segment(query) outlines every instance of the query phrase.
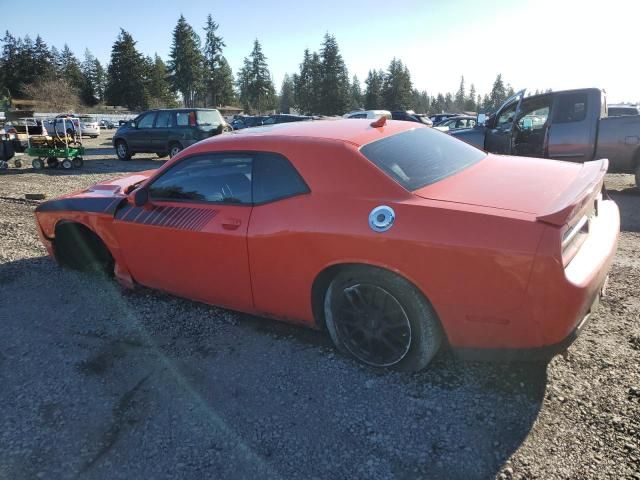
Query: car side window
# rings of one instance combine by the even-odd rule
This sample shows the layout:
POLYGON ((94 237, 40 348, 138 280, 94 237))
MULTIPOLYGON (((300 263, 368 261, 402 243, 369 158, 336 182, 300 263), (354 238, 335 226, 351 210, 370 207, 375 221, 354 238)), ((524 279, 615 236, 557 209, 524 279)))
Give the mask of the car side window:
POLYGON ((276 119, 273 117, 268 117, 263 123, 263 125, 269 125, 274 124, 276 123, 276 119))
POLYGON ((174 112, 168 111, 161 111, 159 112, 158 112, 156 121, 155 126, 157 128, 164 128, 171 127, 172 125, 172 113, 174 112))
POLYGON ((503 110, 500 114, 498 118, 496 123, 496 127, 502 129, 506 129, 510 128, 513 123, 516 109, 519 102, 515 102, 503 110))
POLYGON ((587 93, 581 92, 583 93, 574 93, 560 94, 557 100, 557 104, 553 118, 553 123, 563 123, 583 121, 586 117, 587 93))
POLYGON ((252 204, 252 159, 250 155, 231 154, 209 154, 199 155, 184 159, 165 172, 148 187, 150 198, 155 200, 206 202, 232 204, 252 204))
POLYGON ((179 111, 177 112, 176 113, 176 126, 181 127, 189 126, 190 124, 190 114, 193 112, 183 111, 179 111))
POLYGON ((153 126, 156 115, 156 112, 150 112, 152 113, 145 114, 137 123, 137 127, 140 129, 145 129, 152 128, 153 126))
POLYGON ((309 193, 309 188, 300 175, 287 159, 281 155, 269 153, 263 153, 256 156, 253 163, 253 201, 257 204, 265 203, 301 194, 309 193))

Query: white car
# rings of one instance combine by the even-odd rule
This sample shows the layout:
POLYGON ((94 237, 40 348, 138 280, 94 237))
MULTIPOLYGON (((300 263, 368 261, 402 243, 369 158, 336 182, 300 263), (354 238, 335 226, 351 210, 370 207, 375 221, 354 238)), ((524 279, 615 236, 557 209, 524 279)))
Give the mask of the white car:
POLYGON ((357 119, 376 119, 382 116, 384 116, 389 119, 393 118, 391 112, 386 110, 365 110, 367 111, 357 110, 359 111, 354 111, 344 114, 342 118, 357 119))
POLYGON ((82 136, 92 137, 93 138, 97 138, 100 134, 100 127, 99 123, 96 119, 89 117, 80 117, 80 128, 82 136))

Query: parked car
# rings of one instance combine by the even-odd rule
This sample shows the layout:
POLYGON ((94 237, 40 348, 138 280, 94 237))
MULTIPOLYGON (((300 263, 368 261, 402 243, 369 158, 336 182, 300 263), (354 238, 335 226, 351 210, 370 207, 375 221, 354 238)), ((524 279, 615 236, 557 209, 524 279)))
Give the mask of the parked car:
POLYGON ((162 157, 168 155, 172 157, 185 148, 199 141, 232 129, 216 109, 184 108, 182 109, 171 109, 153 110, 142 113, 133 120, 119 127, 115 133, 112 142, 119 160, 130 160, 135 153, 155 153, 162 157))
POLYGON ((410 121, 432 126, 433 122, 426 115, 422 114, 417 114, 412 111, 391 111, 391 118, 394 120, 410 121))
POLYGON ((430 118, 433 123, 433 127, 438 125, 442 122, 450 118, 456 117, 461 115, 463 114, 457 113, 443 113, 439 114, 433 115, 430 118))
POLYGON ((269 117, 266 116, 240 116, 234 119, 231 124, 234 130, 238 130, 246 128, 254 127, 262 125, 264 121, 269 117))
POLYGON ((79 117, 80 123, 80 130, 83 136, 94 138, 97 138, 100 134, 100 126, 98 121, 95 118, 84 116, 79 117))
POLYGON ((391 112, 386 110, 359 110, 353 111, 345 114, 342 118, 357 119, 376 119, 382 116, 384 116, 390 119, 392 118, 391 112))
POLYGON ((58 136, 66 134, 71 135, 80 135, 82 132, 80 119, 76 116, 72 114, 63 114, 46 121, 47 129, 50 135, 56 135, 58 136))
POLYGON ((52 133, 47 130, 46 122, 40 119, 34 118, 24 118, 22 119, 14 120, 6 124, 4 128, 7 134, 10 136, 13 143, 13 147, 16 152, 24 152, 28 146, 28 136, 42 135, 46 136, 52 133))
POLYGON ((245 130, 204 140, 175 156, 161 168, 105 182, 72 195, 42 203, 35 209, 40 237, 49 253, 65 266, 104 270, 131 288, 135 283, 206 303, 327 330, 338 349, 369 365, 413 371, 426 367, 444 340, 465 355, 501 354, 510 359, 549 356, 565 349, 593 312, 614 257, 620 222, 617 204, 601 194, 608 161, 602 160, 579 164, 488 154, 439 131, 420 124, 380 119, 297 122, 275 129, 245 130))
POLYGON ((640 108, 636 105, 621 104, 623 105, 608 105, 607 110, 607 116, 611 117, 615 116, 634 115, 640 115, 640 108))
POLYGON ((269 116, 263 120, 262 125, 270 125, 274 124, 313 120, 313 117, 309 116, 288 114, 275 114, 269 116))
POLYGON ((477 128, 454 131, 450 134, 488 152, 540 157, 578 162, 604 158, 609 159, 611 172, 635 173, 636 185, 640 186, 640 116, 606 117, 606 97, 604 92, 595 88, 559 91, 526 97, 524 89, 507 100, 494 115, 487 119, 481 119, 477 128))
POLYGON ((115 123, 110 120, 104 119, 100 121, 100 127, 104 129, 114 129, 115 127, 115 123))
POLYGON ((450 131, 465 128, 472 128, 476 126, 477 121, 477 117, 467 116, 458 116, 451 118, 447 119, 437 124, 434 128, 443 131, 450 131))

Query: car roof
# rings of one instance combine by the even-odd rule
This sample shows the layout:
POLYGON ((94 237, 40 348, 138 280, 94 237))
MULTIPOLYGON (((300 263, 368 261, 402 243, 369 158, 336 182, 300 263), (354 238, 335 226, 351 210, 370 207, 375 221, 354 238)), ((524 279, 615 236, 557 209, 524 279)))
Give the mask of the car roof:
POLYGON ((288 138, 310 138, 320 140, 340 141, 352 144, 358 147, 379 139, 405 131, 417 128, 429 128, 413 122, 387 120, 383 127, 371 127, 372 119, 338 119, 334 120, 315 120, 303 122, 296 122, 262 126, 230 132, 230 133, 213 137, 204 142, 223 142, 227 139, 233 143, 241 142, 243 138, 254 138, 258 137, 283 139, 288 138))

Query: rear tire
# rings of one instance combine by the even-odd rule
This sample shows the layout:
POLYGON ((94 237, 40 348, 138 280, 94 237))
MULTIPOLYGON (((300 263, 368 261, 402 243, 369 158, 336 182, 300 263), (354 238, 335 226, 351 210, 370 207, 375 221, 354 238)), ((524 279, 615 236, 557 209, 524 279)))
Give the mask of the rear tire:
POLYGON ((127 161, 131 160, 131 154, 128 146, 125 141, 121 140, 117 140, 115 144, 116 153, 118 158, 122 161, 127 161))
POLYGON ((37 158, 32 160, 32 168, 35 170, 41 170, 43 169, 45 165, 44 160, 40 158, 37 158))
POLYGON ((172 158, 176 155, 183 149, 181 145, 177 143, 174 143, 170 145, 169 152, 169 157, 172 158))
POLYGON ((325 295, 324 310, 327 329, 338 350, 367 364, 379 368, 391 368, 403 371, 418 371, 425 368, 438 351, 443 337, 442 328, 435 312, 428 301, 410 282, 386 270, 363 266, 355 266, 341 271, 331 282, 325 295))
POLYGON ((75 168, 77 169, 82 167, 83 165, 83 158, 79 156, 78 157, 74 157, 72 160, 73 168, 75 168))
POLYGON ((73 164, 71 160, 67 158, 65 158, 61 163, 62 168, 65 170, 69 170, 73 168, 73 164))

